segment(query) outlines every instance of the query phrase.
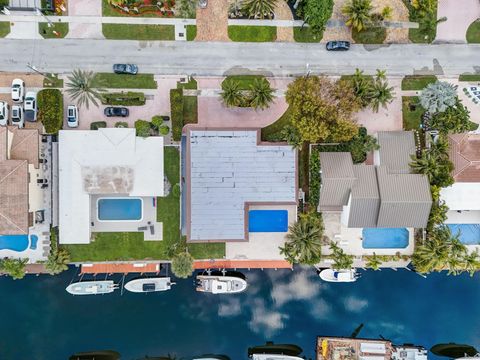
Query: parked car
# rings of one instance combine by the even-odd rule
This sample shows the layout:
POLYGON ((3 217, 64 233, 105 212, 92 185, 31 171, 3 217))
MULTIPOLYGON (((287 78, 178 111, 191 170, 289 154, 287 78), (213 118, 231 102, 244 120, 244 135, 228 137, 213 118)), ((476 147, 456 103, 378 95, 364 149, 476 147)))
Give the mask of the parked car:
POLYGON ((24 126, 24 114, 23 109, 21 105, 13 105, 11 110, 11 119, 12 125, 15 125, 19 127, 19 128, 23 128, 24 126))
POLYGON ((129 116, 129 111, 127 108, 123 107, 106 107, 104 110, 104 115, 108 117, 125 117, 129 116))
POLYGON ((23 80, 17 78, 12 81, 11 92, 12 101, 16 103, 20 103, 24 101, 25 95, 25 84, 23 80))
POLYGON ((329 51, 346 51, 350 49, 350 42, 346 41, 328 41, 326 45, 326 49, 329 51))
POLYGON ((26 93, 25 97, 24 110, 25 120, 31 122, 35 122, 37 119, 37 96, 36 92, 30 91, 26 93))
POLYGON ((114 63, 113 68, 114 73, 119 74, 123 74, 136 75, 138 72, 138 66, 133 64, 115 64, 114 63))
POLYGON ((4 102, 0 102, 0 124, 1 126, 5 126, 8 125, 9 111, 9 107, 8 103, 4 102))
POLYGON ((78 127, 79 123, 78 109, 76 105, 69 105, 67 108, 67 123, 68 127, 73 128, 74 128, 78 127))

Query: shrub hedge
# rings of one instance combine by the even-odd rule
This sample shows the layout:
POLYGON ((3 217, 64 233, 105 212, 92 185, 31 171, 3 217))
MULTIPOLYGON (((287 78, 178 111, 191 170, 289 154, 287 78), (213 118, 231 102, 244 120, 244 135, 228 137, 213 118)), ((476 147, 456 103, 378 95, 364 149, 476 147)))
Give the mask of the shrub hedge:
POLYGON ((318 208, 320 193, 320 186, 321 182, 320 173, 320 166, 319 151, 316 149, 312 149, 310 156, 309 163, 309 195, 308 202, 310 206, 314 209, 318 208))
POLYGON ((102 104, 107 105, 113 105, 134 106, 138 106, 145 105, 146 98, 144 93, 140 92, 118 92, 114 93, 110 93, 102 94, 102 104))
POLYGON ((177 141, 181 141, 182 129, 184 124, 183 111, 183 93, 182 89, 171 89, 170 92, 171 119, 172 123, 172 134, 173 140, 177 141))
POLYGON ((104 121, 99 121, 95 122, 92 122, 90 125, 90 130, 98 130, 100 128, 105 128, 107 127, 107 123, 104 121))
POLYGON ((136 136, 144 137, 148 137, 150 135, 151 123, 147 121, 139 119, 140 120, 135 121, 136 136))
POLYGON ((42 123, 45 128, 46 133, 52 134, 56 134, 62 128, 63 124, 63 97, 59 89, 44 89, 39 91, 37 95, 38 113, 38 118, 42 123))
POLYGON ((114 128, 128 128, 128 123, 126 122, 118 121, 120 122, 116 122, 114 126, 116 127, 114 128))

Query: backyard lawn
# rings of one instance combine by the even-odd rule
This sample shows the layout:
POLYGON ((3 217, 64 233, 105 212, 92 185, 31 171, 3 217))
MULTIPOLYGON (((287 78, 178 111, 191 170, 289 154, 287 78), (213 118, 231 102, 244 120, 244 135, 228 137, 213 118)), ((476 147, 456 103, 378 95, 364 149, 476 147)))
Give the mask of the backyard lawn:
POLYGON ((121 88, 144 89, 157 89, 157 84, 154 78, 153 74, 145 74, 129 75, 125 74, 105 73, 96 73, 94 81, 102 87, 107 88, 121 88))
MULTIPOLYGON (((146 259, 167 260, 169 253, 168 248, 181 240, 180 229, 180 199, 171 192, 167 197, 157 198, 157 220, 163 222, 163 241, 143 241, 143 233, 96 233, 94 242, 87 245, 67 245, 63 246, 70 252, 72 262, 89 261, 139 260, 146 259)), ((164 172, 172 186, 180 182, 180 161, 179 152, 176 147, 164 147, 164 172)), ((219 243, 217 244, 200 244, 188 245, 188 250, 194 257, 207 259, 224 257, 225 251, 225 244, 219 243)))
POLYGON ((423 90, 427 85, 431 83, 435 83, 438 80, 436 76, 432 75, 406 75, 402 80, 401 89, 404 90, 423 90))
POLYGON ((10 33, 10 22, 6 21, 4 22, 0 22, 0 37, 4 37, 10 33))
POLYGON ((228 27, 228 35, 231 40, 237 42, 272 42, 276 40, 277 34, 277 28, 273 26, 242 26, 232 25, 228 27))
POLYGON ((470 43, 480 43, 480 21, 478 20, 472 23, 467 30, 466 37, 467 42, 470 43))
POLYGON ((424 112, 424 110, 419 103, 419 98, 415 96, 413 97, 402 97, 402 104, 403 126, 403 130, 419 130, 421 122, 421 118, 424 112))
POLYGON ((297 42, 313 43, 318 42, 322 39, 323 35, 323 33, 319 34, 314 33, 311 29, 310 27, 294 27, 293 30, 294 36, 294 40, 297 42))
POLYGON ((42 37, 47 39, 52 38, 63 38, 68 34, 69 28, 69 24, 64 22, 57 22, 53 23, 53 26, 49 27, 47 22, 40 22, 39 25, 39 32, 42 37), (54 31, 58 33, 60 35, 55 35, 54 31))
POLYGON ((365 29, 358 33, 355 29, 352 29, 352 36, 353 40, 357 43, 364 44, 383 44, 386 38, 386 29, 382 27, 371 27, 365 29))
POLYGON ((175 40, 175 29, 174 25, 155 25, 133 24, 102 24, 103 35, 108 39, 116 39, 139 40, 175 40))
POLYGON ((189 124, 194 124, 198 123, 198 101, 197 96, 183 96, 183 119, 184 125, 189 124))
POLYGON ((279 119, 266 127, 261 129, 261 137, 262 141, 283 141, 281 133, 285 126, 291 124, 291 111, 289 107, 279 119))

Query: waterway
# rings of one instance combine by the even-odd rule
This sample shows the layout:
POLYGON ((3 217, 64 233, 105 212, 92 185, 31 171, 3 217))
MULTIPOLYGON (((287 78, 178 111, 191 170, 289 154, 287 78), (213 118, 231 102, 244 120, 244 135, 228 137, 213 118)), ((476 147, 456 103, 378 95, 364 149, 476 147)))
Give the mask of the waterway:
POLYGON ((175 354, 177 358, 208 353, 227 354, 233 359, 246 359, 247 347, 270 341, 294 343, 302 347, 307 358, 314 358, 316 335, 336 335, 349 336, 360 323, 365 323, 360 337, 377 337, 381 335, 397 343, 409 342, 429 347, 438 342, 454 342, 467 343, 480 348, 480 274, 472 278, 467 275, 457 277, 434 274, 425 279, 411 272, 387 270, 375 272, 369 271, 354 284, 329 284, 322 282, 311 268, 298 268, 292 270, 245 271, 250 285, 245 294, 216 296, 194 292, 193 278, 178 281, 170 292, 150 294, 115 293, 101 296, 73 297, 63 290, 73 279, 77 279, 76 268, 57 276, 28 276, 24 279, 15 281, 5 277, 0 278, 0 360, 37 359, 65 359, 74 352, 98 349, 114 349, 122 353, 122 359, 136 359, 145 355, 154 356, 175 354))

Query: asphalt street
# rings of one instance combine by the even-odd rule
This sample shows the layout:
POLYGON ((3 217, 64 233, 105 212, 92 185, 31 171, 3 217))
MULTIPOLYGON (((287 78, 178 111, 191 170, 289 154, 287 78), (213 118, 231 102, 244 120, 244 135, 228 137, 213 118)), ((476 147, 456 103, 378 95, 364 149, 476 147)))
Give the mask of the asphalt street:
POLYGON ((369 46, 361 45, 352 45, 351 50, 346 52, 327 52, 323 44, 285 43, 186 42, 174 41, 167 42, 153 41, 93 40, 67 39, 42 40, 26 40, 0 39, 0 71, 31 71, 26 66, 28 62, 44 72, 65 73, 77 68, 95 71, 111 71, 112 63, 137 63, 141 72, 161 74, 182 75, 219 76, 227 74, 240 74, 260 72, 267 75, 284 76, 301 75, 309 71, 313 73, 338 74, 350 74, 358 67, 368 73, 374 73, 377 68, 386 69, 390 76, 397 76, 415 74, 430 74, 450 76, 456 76, 462 73, 480 73, 480 45, 454 44, 425 45, 417 44, 369 46))

